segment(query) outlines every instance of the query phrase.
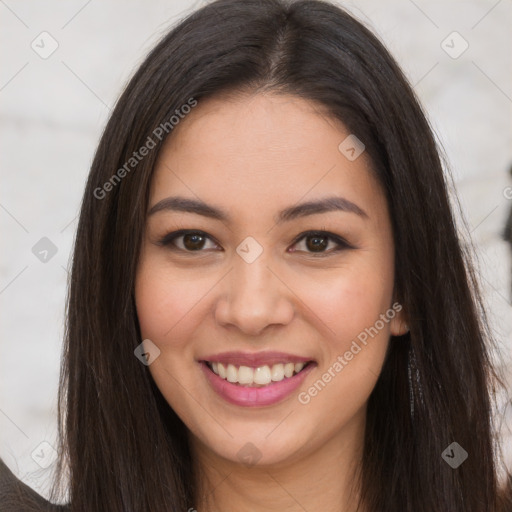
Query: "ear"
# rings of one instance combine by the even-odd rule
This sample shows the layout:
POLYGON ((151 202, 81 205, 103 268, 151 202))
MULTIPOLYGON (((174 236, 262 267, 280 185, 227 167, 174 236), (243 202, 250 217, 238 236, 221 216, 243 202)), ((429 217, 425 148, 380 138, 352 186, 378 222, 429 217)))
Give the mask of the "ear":
POLYGON ((396 313, 394 317, 390 320, 390 331, 393 336, 401 336, 409 332, 409 328, 407 315, 403 307, 400 304, 400 310, 397 308, 395 309, 396 313))

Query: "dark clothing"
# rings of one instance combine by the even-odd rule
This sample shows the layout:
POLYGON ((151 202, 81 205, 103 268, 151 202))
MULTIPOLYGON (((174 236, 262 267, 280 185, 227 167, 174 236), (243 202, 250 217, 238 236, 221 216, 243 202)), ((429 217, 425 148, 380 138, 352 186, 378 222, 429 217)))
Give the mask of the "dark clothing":
POLYGON ((23 482, 16 477, 0 458, 0 512, 69 512, 69 507, 52 504, 23 482))

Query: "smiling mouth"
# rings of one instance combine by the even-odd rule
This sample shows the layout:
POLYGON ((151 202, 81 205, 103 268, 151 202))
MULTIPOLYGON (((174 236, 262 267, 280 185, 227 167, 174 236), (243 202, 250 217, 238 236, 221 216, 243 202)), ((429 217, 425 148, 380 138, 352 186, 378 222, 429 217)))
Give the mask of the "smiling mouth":
POLYGON ((299 373, 312 364, 314 364, 314 360, 303 363, 280 363, 272 365, 265 365, 257 367, 251 367, 242 365, 224 364, 217 362, 203 361, 206 366, 214 373, 221 378, 233 384, 245 387, 253 387, 255 388, 267 386, 272 383, 276 383, 291 378, 299 373))

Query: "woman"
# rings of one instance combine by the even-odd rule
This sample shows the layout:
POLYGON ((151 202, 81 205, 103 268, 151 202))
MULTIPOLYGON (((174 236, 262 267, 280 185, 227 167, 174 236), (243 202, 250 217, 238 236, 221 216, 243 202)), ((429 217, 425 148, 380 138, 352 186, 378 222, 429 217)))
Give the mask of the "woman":
MULTIPOLYGON (((458 240, 438 152, 428 124, 410 86, 385 48, 367 29, 338 7, 318 1, 220 0, 192 14, 169 33, 147 57, 119 99, 100 142, 86 186, 74 252, 59 400, 60 436, 58 471, 51 501, 61 497, 67 458, 70 472, 68 511, 248 510, 441 511, 505 511, 507 497, 498 480, 500 457, 491 420, 492 398, 499 382, 488 355, 490 336, 472 268, 458 240)), ((45 504, 21 505, 24 493, 5 469, 4 510, 44 510, 45 504)))

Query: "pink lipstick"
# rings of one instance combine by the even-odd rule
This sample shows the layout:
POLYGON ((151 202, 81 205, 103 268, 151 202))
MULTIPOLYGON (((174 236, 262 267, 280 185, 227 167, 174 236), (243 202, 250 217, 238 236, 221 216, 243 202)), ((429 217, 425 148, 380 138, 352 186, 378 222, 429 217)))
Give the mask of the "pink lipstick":
POLYGON ((293 393, 302 383, 306 377, 316 365, 315 361, 304 357, 278 352, 261 352, 257 353, 225 352, 225 353, 209 356, 199 361, 201 369, 213 390, 226 401, 235 405, 249 407, 258 407, 272 405, 282 401, 293 393))

